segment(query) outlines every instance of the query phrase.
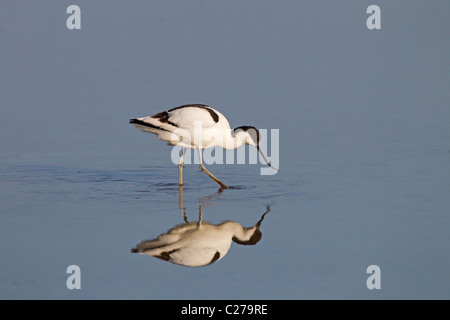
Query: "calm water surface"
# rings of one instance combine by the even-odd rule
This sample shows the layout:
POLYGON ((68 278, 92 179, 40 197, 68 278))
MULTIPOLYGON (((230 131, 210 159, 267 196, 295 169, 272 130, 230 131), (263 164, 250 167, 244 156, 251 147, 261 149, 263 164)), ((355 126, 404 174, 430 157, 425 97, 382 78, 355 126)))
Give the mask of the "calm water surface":
POLYGON ((369 31, 365 26, 367 3, 353 1, 325 4, 316 1, 260 3, 232 1, 220 4, 194 0, 124 4, 110 1, 78 1, 82 11, 82 30, 68 30, 65 25, 67 4, 27 1, 0 4, 0 299, 385 299, 450 298, 450 162, 449 23, 447 2, 416 4, 400 1, 382 4, 382 30, 369 31), (207 168, 226 184, 235 187, 223 191, 195 165, 184 166, 185 185, 180 195, 177 166, 170 162, 171 148, 151 135, 142 133, 128 124, 128 119, 151 114, 187 103, 208 103, 226 116, 232 127, 244 125, 280 130, 280 172, 273 176, 259 175, 259 165, 212 165, 207 168), (181 224, 198 221, 200 207, 203 222, 217 225, 229 220, 246 227, 255 226, 268 209, 259 227, 262 237, 255 245, 243 245, 233 242, 223 258, 205 267, 189 267, 130 252, 140 241, 154 239, 181 224), (77 264, 81 271, 81 290, 68 290, 66 268, 77 264), (381 290, 369 290, 366 284, 370 264, 381 268, 381 290))

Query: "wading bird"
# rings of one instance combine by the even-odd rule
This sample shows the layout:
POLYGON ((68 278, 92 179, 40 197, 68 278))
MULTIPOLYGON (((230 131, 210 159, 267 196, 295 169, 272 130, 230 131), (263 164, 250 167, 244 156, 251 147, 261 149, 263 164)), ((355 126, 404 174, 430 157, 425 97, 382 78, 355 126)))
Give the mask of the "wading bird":
POLYGON ((251 227, 244 227, 240 223, 232 221, 228 221, 218 224, 213 224, 202 220, 202 207, 200 204, 198 222, 188 222, 183 211, 183 217, 186 223, 176 226, 165 233, 152 240, 144 240, 135 247, 131 249, 131 252, 155 257, 175 264, 193 267, 207 266, 223 258, 228 252, 231 246, 232 242, 242 245, 255 245, 260 241, 262 234, 260 230, 260 226, 265 216, 270 210, 270 206, 267 206, 265 211, 255 225, 251 227))
POLYGON ((170 144, 183 147, 183 152, 178 163, 179 169, 179 186, 183 185, 182 171, 184 154, 187 148, 198 149, 199 153, 199 161, 200 169, 215 181, 223 188, 229 188, 206 169, 202 162, 202 155, 201 150, 206 148, 219 147, 226 149, 235 149, 244 144, 248 144, 257 148, 265 162, 274 169, 259 148, 260 133, 254 126, 241 126, 234 129, 231 129, 228 121, 220 112, 206 105, 200 104, 190 104, 173 108, 169 110, 160 112, 151 116, 130 119, 130 123, 139 129, 151 133, 156 134, 159 139, 166 141, 170 144))

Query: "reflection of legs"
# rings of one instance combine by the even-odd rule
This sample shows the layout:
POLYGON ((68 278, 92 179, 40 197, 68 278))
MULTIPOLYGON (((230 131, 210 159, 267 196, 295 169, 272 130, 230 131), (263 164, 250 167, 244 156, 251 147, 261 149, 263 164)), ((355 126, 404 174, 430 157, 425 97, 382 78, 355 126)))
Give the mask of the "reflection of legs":
POLYGON ((200 165, 199 165, 201 170, 205 173, 215 181, 223 188, 229 188, 224 184, 212 174, 205 168, 202 162, 202 158, 201 149, 198 149, 199 153, 199 159, 200 165))
MULTIPOLYGON (((189 222, 186 216, 185 211, 184 203, 183 198, 183 188, 181 185, 179 188, 179 205, 182 216, 185 223, 189 223, 189 222)), ((200 227, 202 220, 203 210, 203 206, 201 205, 199 205, 199 211, 198 224, 200 227)))
POLYGON ((202 216, 203 206, 200 205, 199 208, 199 215, 198 222, 198 226, 200 226, 202 221, 202 216))
POLYGON ((221 187, 214 193, 205 197, 199 198, 199 204, 205 206, 207 206, 211 200, 218 196, 222 193, 224 188, 222 187, 221 187))
POLYGON ((185 209, 183 199, 183 188, 181 184, 179 187, 179 207, 183 218, 186 223, 188 223, 187 217, 186 217, 185 213, 185 209))
POLYGON ((179 168, 179 185, 182 186, 183 184, 182 172, 184 156, 185 154, 186 148, 183 148, 183 152, 180 158, 178 166, 179 168))

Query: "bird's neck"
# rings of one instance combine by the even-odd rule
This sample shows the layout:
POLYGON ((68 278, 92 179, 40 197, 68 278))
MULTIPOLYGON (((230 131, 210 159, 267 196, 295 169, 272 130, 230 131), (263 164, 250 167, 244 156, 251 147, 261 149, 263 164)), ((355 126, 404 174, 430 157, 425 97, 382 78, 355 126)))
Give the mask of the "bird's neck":
POLYGON ((232 236, 241 240, 246 240, 250 237, 253 232, 252 230, 250 233, 248 229, 252 229, 250 228, 244 228, 240 223, 232 221, 227 221, 221 224, 222 229, 227 230, 229 234, 233 235, 232 236))
POLYGON ((225 149, 235 149, 239 147, 245 143, 245 138, 244 134, 241 133, 243 132, 237 132, 239 133, 235 134, 233 129, 231 129, 229 134, 226 137, 225 149))
POLYGON ((260 234, 259 228, 257 226, 246 228, 245 228, 241 226, 240 228, 236 228, 234 234, 232 238, 233 241, 239 244, 249 245, 254 244, 259 241, 260 237, 258 237, 258 233, 260 234))

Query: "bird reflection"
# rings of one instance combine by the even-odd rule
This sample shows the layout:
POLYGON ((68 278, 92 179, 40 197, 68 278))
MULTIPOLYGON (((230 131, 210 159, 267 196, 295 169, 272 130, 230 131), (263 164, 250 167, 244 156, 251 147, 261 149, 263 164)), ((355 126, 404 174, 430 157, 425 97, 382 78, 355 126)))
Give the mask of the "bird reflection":
POLYGON ((232 242, 244 245, 254 245, 260 241, 262 235, 260 227, 265 215, 270 211, 270 206, 267 206, 265 211, 255 225, 250 227, 244 227, 240 223, 232 221, 226 221, 219 224, 213 224, 203 220, 203 207, 205 203, 212 198, 220 194, 222 190, 200 201, 198 222, 189 222, 185 214, 185 209, 183 205, 182 190, 180 186, 180 198, 179 202, 182 215, 185 222, 172 228, 165 233, 160 235, 155 239, 143 241, 130 251, 151 256, 179 265, 194 267, 199 267, 209 265, 223 258, 229 250, 232 242))

